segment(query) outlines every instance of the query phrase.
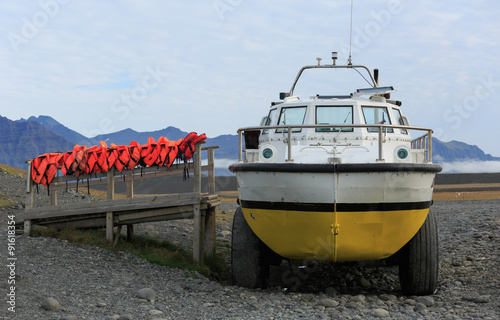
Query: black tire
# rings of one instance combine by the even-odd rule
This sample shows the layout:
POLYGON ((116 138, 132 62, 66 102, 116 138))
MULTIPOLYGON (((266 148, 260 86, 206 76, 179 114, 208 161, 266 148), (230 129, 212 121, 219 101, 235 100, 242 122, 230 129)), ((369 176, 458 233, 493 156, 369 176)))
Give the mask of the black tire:
POLYGON ((399 275, 401 288, 406 295, 426 295, 434 293, 437 287, 439 268, 438 239, 436 223, 434 214, 430 211, 423 225, 414 237, 401 249, 399 257, 399 275))
POLYGON ((231 256, 232 278, 233 284, 239 286, 249 288, 268 288, 270 265, 281 261, 281 257, 275 253, 260 240, 253 232, 244 218, 241 208, 238 208, 235 212, 232 229, 232 247, 231 256))

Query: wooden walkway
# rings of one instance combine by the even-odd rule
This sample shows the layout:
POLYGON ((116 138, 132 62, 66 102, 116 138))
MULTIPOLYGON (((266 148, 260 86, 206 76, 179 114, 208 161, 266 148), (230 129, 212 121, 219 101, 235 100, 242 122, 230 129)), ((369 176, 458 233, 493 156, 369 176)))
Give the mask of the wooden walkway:
MULTIPOLYGON (((215 216, 215 211, 220 202, 215 192, 214 149, 219 147, 215 146, 201 148, 201 144, 197 144, 193 163, 189 165, 194 172, 191 177, 194 181, 193 193, 186 193, 144 196, 134 197, 133 184, 134 180, 142 180, 177 174, 184 174, 185 163, 174 165, 170 168, 162 167, 150 167, 141 169, 117 171, 113 169, 106 173, 81 175, 78 180, 73 176, 62 176, 54 178, 50 186, 50 206, 34 207, 34 194, 36 185, 28 174, 26 204, 24 219, 24 233, 29 236, 34 226, 49 226, 57 228, 106 228, 106 237, 109 242, 117 243, 121 233, 122 226, 127 226, 127 239, 132 238, 134 231, 134 224, 158 221, 181 219, 194 219, 193 238, 193 258, 196 262, 203 263, 205 256, 213 256, 215 252, 216 235, 215 216), (85 188, 100 184, 107 184, 107 200, 89 203, 81 203, 61 205, 57 205, 57 190, 79 187, 85 188), (127 186, 127 199, 115 199, 114 187, 116 181, 125 181, 127 186), (201 174, 204 171, 208 172, 208 194, 201 194, 201 174), (206 151, 208 155, 208 163, 205 167, 201 165, 201 151, 206 151)), ((32 171, 28 164, 28 173, 32 171)))

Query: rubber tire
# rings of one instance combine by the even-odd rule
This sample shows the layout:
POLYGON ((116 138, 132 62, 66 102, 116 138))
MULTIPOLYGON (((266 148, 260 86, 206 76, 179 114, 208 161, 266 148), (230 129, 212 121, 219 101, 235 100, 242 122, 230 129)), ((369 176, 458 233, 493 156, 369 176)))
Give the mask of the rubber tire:
POLYGON ((430 211, 423 225, 417 233, 401 250, 399 258, 399 275, 401 288, 406 295, 424 295, 433 294, 437 288, 439 269, 438 236, 434 213, 430 211))
POLYGON ((249 288, 267 288, 269 283, 270 265, 276 263, 276 261, 281 261, 281 258, 262 242, 254 233, 249 226, 244 217, 240 206, 235 212, 232 229, 232 244, 231 257, 232 279, 233 284, 239 286, 249 288))

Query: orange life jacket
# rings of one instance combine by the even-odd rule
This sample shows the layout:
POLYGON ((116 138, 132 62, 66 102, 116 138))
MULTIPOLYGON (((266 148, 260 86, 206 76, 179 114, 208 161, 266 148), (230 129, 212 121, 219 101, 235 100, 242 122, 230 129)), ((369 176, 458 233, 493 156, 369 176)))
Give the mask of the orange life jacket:
POLYGON ((39 156, 36 158, 31 160, 31 175, 32 179, 35 183, 42 184, 47 188, 54 178, 56 174, 62 158, 60 153, 46 153, 46 154, 39 156))
POLYGON ((185 161, 191 159, 194 154, 195 151, 194 146, 198 143, 202 142, 207 138, 205 134, 201 134, 193 139, 191 144, 189 148, 186 149, 184 155, 184 159, 185 161))
POLYGON ((113 144, 111 144, 111 146, 107 148, 106 155, 106 162, 104 166, 106 167, 106 172, 110 170, 115 163, 118 157, 118 153, 117 146, 113 144))
POLYGON ((154 138, 150 137, 149 136, 147 144, 143 145, 141 145, 141 165, 146 166, 151 166, 157 161, 159 154, 159 150, 156 143, 154 138))
POLYGON ((165 148, 161 149, 160 156, 162 160, 161 164, 162 166, 166 166, 170 168, 176 158, 178 154, 179 145, 184 141, 184 139, 180 139, 176 141, 168 141, 165 148))
POLYGON ((74 157, 74 161, 71 165, 71 169, 77 178, 80 174, 85 172, 87 160, 86 162, 86 155, 85 151, 87 148, 84 144, 84 146, 75 145, 73 149, 73 152, 72 157, 74 157))
POLYGON ((123 168, 128 164, 130 158, 129 154, 129 150, 128 146, 122 145, 116 145, 112 143, 110 147, 116 148, 117 152, 117 158, 114 164, 116 168, 117 168, 119 172, 122 172, 123 168))
POLYGON ((93 146, 89 148, 85 151, 87 155, 86 157, 87 165, 84 173, 100 172, 104 171, 105 172, 107 171, 107 167, 105 168, 104 164, 106 163, 106 159, 107 145, 104 141, 101 141, 99 146, 93 146))
POLYGON ((128 145, 129 156, 129 160, 126 166, 128 169, 132 169, 137 166, 141 158, 141 147, 137 141, 131 141, 129 147, 128 145))
POLYGON ((194 154, 195 150, 194 148, 195 144, 203 141, 207 138, 205 134, 202 134, 198 136, 196 132, 191 132, 185 137, 183 142, 179 145, 179 158, 180 158, 185 161, 191 159, 194 154))

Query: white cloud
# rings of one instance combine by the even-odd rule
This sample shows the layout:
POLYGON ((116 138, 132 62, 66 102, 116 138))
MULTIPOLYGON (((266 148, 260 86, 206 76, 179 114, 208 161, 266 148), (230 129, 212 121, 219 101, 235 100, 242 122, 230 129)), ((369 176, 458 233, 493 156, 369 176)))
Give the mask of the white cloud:
POLYGON ((455 162, 450 162, 440 163, 443 168, 443 173, 487 173, 500 172, 500 161, 459 161, 455 162))

